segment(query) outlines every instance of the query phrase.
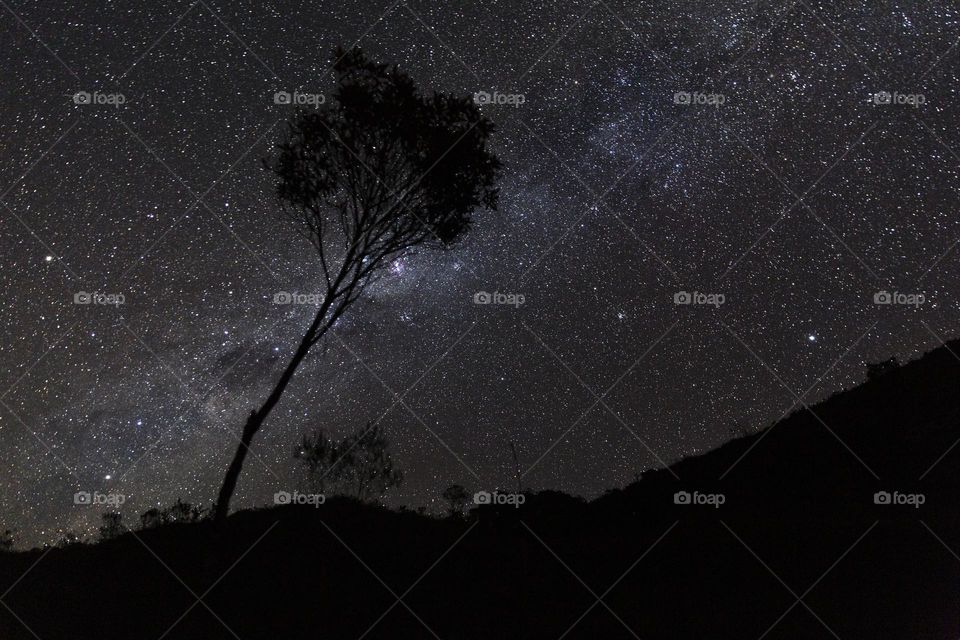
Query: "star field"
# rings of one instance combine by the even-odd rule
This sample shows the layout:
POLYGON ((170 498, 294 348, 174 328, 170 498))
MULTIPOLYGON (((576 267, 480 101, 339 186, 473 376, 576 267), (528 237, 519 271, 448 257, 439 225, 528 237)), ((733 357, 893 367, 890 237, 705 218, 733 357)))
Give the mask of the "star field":
POLYGON ((332 90, 329 51, 357 43, 375 60, 398 64, 427 90, 523 96, 522 104, 486 104, 480 108, 500 126, 492 145, 504 164, 500 212, 482 215, 463 244, 449 252, 416 254, 392 265, 309 357, 256 441, 238 488, 236 507, 263 505, 297 481, 292 451, 301 434, 319 426, 338 436, 381 419, 407 481, 386 502, 437 508, 443 488, 456 482, 476 491, 515 484, 510 442, 516 445, 525 486, 593 496, 631 481, 638 472, 708 450, 794 410, 863 380, 867 361, 913 357, 957 336, 960 259, 960 140, 956 133, 960 10, 950 3, 672 2, 294 2, 276 6, 252 2, 63 2, 51 8, 12 0, 0 10, 0 276, 0 447, 7 461, 0 478, 0 528, 19 527, 27 544, 55 541, 66 529, 91 534, 99 512, 72 502, 76 490, 123 493, 126 518, 178 498, 204 504, 213 499, 245 417, 269 391, 312 313, 309 306, 273 304, 276 292, 315 292, 320 270, 309 247, 279 222, 270 175, 261 167, 294 109, 273 99, 277 92, 324 94, 332 90), (477 292, 523 295, 522 305, 474 303, 477 292), (880 292, 924 295, 921 304, 877 304, 880 292), (83 293, 123 296, 122 304, 77 304, 83 293), (702 296, 678 305, 680 292, 702 296))

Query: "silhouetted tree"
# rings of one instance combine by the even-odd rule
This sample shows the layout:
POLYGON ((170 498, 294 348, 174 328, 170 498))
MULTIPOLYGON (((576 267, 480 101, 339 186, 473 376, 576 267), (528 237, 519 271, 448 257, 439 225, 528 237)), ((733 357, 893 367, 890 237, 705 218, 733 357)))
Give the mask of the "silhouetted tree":
POLYGON ((336 487, 336 491, 364 500, 380 498, 389 488, 401 485, 403 477, 402 472, 394 466, 389 450, 389 444, 378 424, 368 424, 365 428, 336 442, 331 441, 320 429, 311 436, 304 437, 294 456, 306 467, 309 486, 315 491, 322 492, 328 486, 336 487))
POLYGON ((887 373, 897 369, 900 365, 898 360, 895 356, 887 360, 875 363, 868 363, 867 368, 867 380, 874 380, 879 378, 887 373))
POLYGON ((63 548, 79 544, 82 544, 83 541, 78 534, 72 531, 67 531, 62 533, 56 544, 57 547, 63 548))
POLYGON ((445 489, 442 494, 443 499, 448 502, 448 511, 451 516, 462 516, 465 508, 471 501, 471 497, 467 490, 462 486, 458 484, 454 484, 445 489))
POLYGON ((278 178, 277 192, 284 215, 315 249, 322 278, 320 304, 292 357, 262 405, 250 413, 216 501, 216 520, 224 520, 251 441, 278 402, 307 353, 361 294, 379 271, 418 247, 449 247, 469 229, 476 208, 496 209, 500 161, 486 149, 488 138, 495 131, 492 121, 481 115, 470 96, 422 95, 410 77, 396 68, 370 62, 357 48, 346 52, 339 48, 333 53, 337 85, 330 99, 317 110, 298 113, 275 157, 265 164, 278 178))
POLYGON ((102 524, 99 528, 99 538, 103 541, 109 540, 117 537, 127 531, 126 527, 123 523, 122 513, 118 512, 108 512, 101 515, 102 520, 102 524))
POLYGON ((206 516, 207 512, 205 508, 185 502, 178 498, 176 502, 164 509, 153 508, 141 514, 141 528, 148 529, 168 524, 185 522, 192 523, 200 521, 206 516))
POLYGON ((322 429, 318 429, 312 435, 304 435, 300 444, 294 451, 294 458, 300 461, 305 468, 306 484, 306 490, 312 493, 325 493, 327 486, 335 484, 338 479, 341 468, 338 463, 340 453, 337 444, 330 440, 322 429))
POLYGON ((141 514, 140 518, 141 522, 141 529, 149 529, 157 527, 161 525, 160 510, 156 508, 151 508, 141 514))
POLYGON ((14 531, 9 529, 0 532, 0 552, 5 552, 11 550, 14 544, 14 531))

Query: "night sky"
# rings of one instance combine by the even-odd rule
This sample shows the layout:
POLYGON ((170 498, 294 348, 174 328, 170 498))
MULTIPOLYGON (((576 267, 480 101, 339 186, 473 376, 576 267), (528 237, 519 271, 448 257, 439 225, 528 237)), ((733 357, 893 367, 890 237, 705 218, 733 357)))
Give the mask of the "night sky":
POLYGON ((263 505, 298 481, 292 451, 301 434, 318 427, 340 436, 380 419, 407 480, 385 502, 439 510, 444 487, 459 482, 472 491, 514 486, 511 441, 516 445, 525 489, 553 488, 590 497, 632 481, 635 475, 764 427, 791 410, 863 381, 866 363, 896 356, 906 360, 957 336, 960 263, 958 77, 960 7, 950 2, 666 2, 494 0, 475 2, 35 2, 0 0, 0 453, 0 528, 17 528, 25 545, 56 540, 65 529, 91 535, 100 511, 72 503, 77 490, 122 493, 126 518, 177 499, 212 502, 246 415, 265 397, 313 314, 309 306, 273 304, 277 292, 316 293, 319 271, 312 248, 280 223, 270 174, 261 167, 295 108, 274 103, 275 92, 330 93, 330 49, 359 43, 373 59, 398 64, 427 90, 499 93, 506 103, 480 107, 499 127, 492 146, 504 164, 500 211, 482 214, 466 240, 452 251, 411 256, 393 265, 310 356, 256 440, 238 488, 235 508, 263 505), (523 295, 519 306, 473 303, 477 292, 523 295), (121 305, 75 304, 83 292, 124 297, 121 305), (675 304, 682 291, 722 304, 675 304), (76 104, 77 91, 91 94, 91 104, 76 104), (874 303, 884 290, 894 303, 874 303))

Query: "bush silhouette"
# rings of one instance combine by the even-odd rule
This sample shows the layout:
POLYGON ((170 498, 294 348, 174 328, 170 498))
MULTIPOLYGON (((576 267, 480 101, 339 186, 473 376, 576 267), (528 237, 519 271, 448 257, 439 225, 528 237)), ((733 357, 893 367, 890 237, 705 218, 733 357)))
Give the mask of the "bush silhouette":
POLYGON ((389 445, 379 424, 371 423, 361 430, 347 436, 336 442, 331 441, 322 430, 317 430, 312 435, 304 437, 294 456, 305 467, 309 491, 323 493, 329 487, 333 487, 335 492, 354 497, 360 500, 378 499, 389 489, 402 483, 403 473, 395 467, 389 451, 389 445))

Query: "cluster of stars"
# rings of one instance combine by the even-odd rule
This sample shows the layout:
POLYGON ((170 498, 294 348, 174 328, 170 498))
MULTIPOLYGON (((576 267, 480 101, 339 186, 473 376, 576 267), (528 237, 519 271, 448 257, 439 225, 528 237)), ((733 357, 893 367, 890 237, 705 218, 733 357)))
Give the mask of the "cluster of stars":
POLYGON ((631 481, 637 473, 720 445, 734 422, 760 428, 792 407, 795 393, 810 389, 807 403, 863 380, 865 362, 914 356, 956 335, 960 229, 956 121, 958 10, 947 2, 885 12, 862 0, 834 8, 766 2, 556 3, 501 1, 393 7, 348 2, 336 20, 306 1, 281 11, 261 3, 200 3, 176 21, 184 8, 151 4, 112 13, 113 4, 54 20, 16 2, 0 18, 9 45, 0 54, 6 84, 0 162, 0 283, 4 292, 0 432, 8 466, 0 477, 0 527, 18 527, 30 543, 51 541, 63 530, 94 531, 99 513, 70 502, 77 489, 122 491, 131 515, 178 499, 211 502, 246 414, 262 400, 299 339, 311 308, 272 303, 277 291, 313 293, 320 273, 311 250, 280 222, 269 176, 262 167, 292 110, 273 101, 275 91, 329 92, 328 51, 358 40, 373 58, 400 65, 425 88, 467 94, 498 91, 525 95, 522 105, 483 105, 499 128, 492 143, 505 165, 500 212, 479 217, 469 237, 451 252, 418 254, 394 262, 303 366, 256 444, 238 491, 238 507, 262 504, 297 478, 291 449, 304 432, 321 427, 338 436, 380 419, 407 480, 388 502, 433 507, 448 484, 490 489, 514 483, 511 445, 517 449, 525 486, 591 495, 631 481), (923 292, 928 302, 916 307, 874 304, 877 291, 923 292), (923 106, 881 105, 868 99, 879 90, 926 96, 923 106), (120 107, 76 103, 68 95, 93 90, 127 97, 120 107), (523 295, 522 305, 477 305, 480 291, 523 295), (676 304, 677 292, 724 295, 723 304, 676 304), (77 304, 80 292, 124 296, 123 304, 77 304), (679 94, 724 96, 723 104, 685 104, 679 94))

